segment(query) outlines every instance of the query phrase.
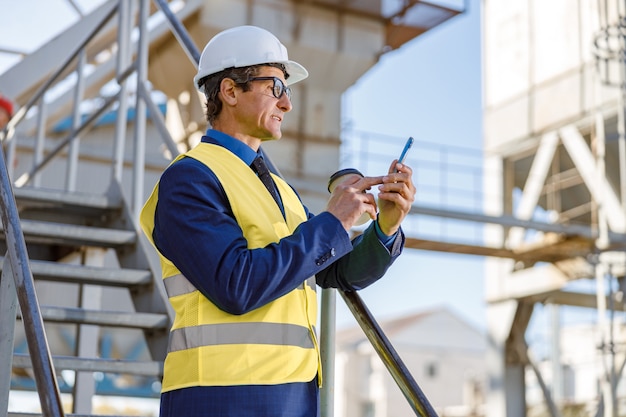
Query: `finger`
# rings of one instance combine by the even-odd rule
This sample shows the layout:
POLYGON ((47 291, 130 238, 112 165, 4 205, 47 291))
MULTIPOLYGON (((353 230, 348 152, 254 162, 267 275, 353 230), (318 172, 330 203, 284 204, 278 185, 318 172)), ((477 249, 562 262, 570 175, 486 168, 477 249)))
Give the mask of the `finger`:
POLYGON ((408 214, 411 208, 411 204, 405 199, 401 198, 398 194, 394 193, 390 193, 380 197, 379 202, 381 207, 380 211, 380 215, 388 219, 398 217, 402 218, 408 214))
POLYGON ((388 191, 384 192, 379 192, 377 196, 379 200, 382 200, 390 202, 394 202, 396 204, 402 204, 409 201, 409 197, 408 199, 402 192, 392 191, 388 191))
POLYGON ((388 174, 393 174, 400 173, 405 174, 411 177, 413 172, 410 166, 407 165, 403 163, 395 163, 395 161, 394 160, 395 165, 396 166, 392 167, 396 169, 388 174))
POLYGON ((343 180, 337 185, 345 186, 349 186, 351 187, 355 185, 361 178, 363 178, 358 175, 348 175, 345 179, 341 179, 343 180))
POLYGON ((368 213, 370 218, 374 220, 377 216, 378 212, 376 201, 372 195, 368 194, 369 198, 365 205, 365 212, 367 212, 368 213))
POLYGON ((371 187, 376 185, 383 184, 383 176, 378 176, 376 177, 364 177, 360 179, 356 182, 352 184, 353 187, 362 192, 363 191, 371 189, 371 187))
POLYGON ((362 201, 367 204, 373 206, 376 211, 376 199, 374 195, 367 193, 364 194, 361 194, 363 200, 362 201))
POLYGON ((403 173, 392 173, 383 177, 383 184, 403 183, 407 181, 410 177, 407 174, 403 173))
POLYGON ((383 179, 383 184, 378 187, 379 191, 390 191, 399 192, 405 189, 407 190, 413 187, 411 180, 411 176, 405 173, 387 174, 383 179))
POLYGON ((379 193, 377 194, 399 194, 404 197, 406 197, 408 189, 401 183, 389 183, 391 184, 386 184, 378 187, 379 193))
POLYGON ((379 192, 378 194, 379 198, 382 198, 386 200, 390 200, 391 196, 399 197, 405 200, 411 204, 413 203, 415 194, 414 188, 412 184, 399 182, 397 183, 386 183, 378 187, 379 192))

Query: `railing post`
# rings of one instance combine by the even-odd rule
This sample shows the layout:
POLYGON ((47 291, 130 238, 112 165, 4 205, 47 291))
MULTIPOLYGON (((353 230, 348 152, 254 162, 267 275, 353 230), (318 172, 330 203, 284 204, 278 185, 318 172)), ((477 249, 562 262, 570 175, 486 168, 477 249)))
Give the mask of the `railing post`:
POLYGON ((72 133, 74 137, 69 146, 67 158, 67 167, 65 187, 66 191, 75 191, 77 178, 77 170, 79 155, 80 137, 77 132, 82 123, 82 114, 81 105, 84 93, 84 71, 86 63, 86 54, 85 49, 82 49, 78 56, 76 71, 76 83, 74 87, 74 104, 72 118, 72 133))
POLYGON ((139 39, 137 53, 137 87, 135 121, 134 142, 133 185, 131 198, 133 218, 137 220, 144 202, 143 189, 145 162, 145 153, 146 141, 145 137, 146 127, 146 104, 139 92, 147 79, 148 67, 148 35, 147 22, 149 15, 149 0, 140 0, 139 15, 139 39))
MULTIPOLYGON (((37 132, 33 156, 33 168, 37 167, 42 162, 45 148, 46 125, 47 113, 47 106, 45 102, 45 94, 41 96, 41 97, 37 106, 37 132)), ((41 172, 36 172, 33 176, 33 185, 37 187, 41 184, 41 172)))
POLYGON ((112 167, 112 178, 121 184, 122 180, 124 164, 127 123, 128 101, 128 83, 127 78, 120 79, 130 63, 131 25, 132 4, 130 0, 120 0, 118 7, 119 12, 117 64, 116 71, 116 76, 118 80, 120 89, 119 94, 119 105, 117 111, 112 167))
MULTIPOLYGON (((73 413, 78 414, 92 414, 92 402, 93 398, 96 393, 96 382, 93 372, 76 372, 73 390, 73 413)), ((100 337, 100 329, 99 325, 82 324, 77 326, 77 332, 75 350, 75 356, 87 358, 92 357, 98 357, 98 349, 100 337)), ((102 294, 103 290, 101 286, 85 284, 79 284, 79 300, 78 304, 80 308, 88 308, 96 310, 102 309, 102 294)), ((86 248, 82 254, 81 265, 103 267, 106 249, 100 248, 86 248)))
POLYGON ((12 275, 12 271, 8 257, 5 257, 0 278, 0 417, 6 417, 8 413, 8 401, 11 384, 12 366, 12 362, 17 304, 17 296, 15 286, 12 275))
POLYGON ((14 115, 7 126, 6 126, 4 131, 6 132, 3 142, 4 144, 8 140, 8 144, 6 147, 6 160, 7 171, 9 178, 13 178, 15 165, 16 151, 17 146, 16 143, 17 139, 15 136, 15 127, 11 125, 12 121, 18 116, 14 115))
POLYGON ((336 289, 322 289, 321 314, 321 325, 320 348, 321 352, 323 384, 320 395, 321 417, 334 417, 335 371, 335 353, 336 331, 336 289))

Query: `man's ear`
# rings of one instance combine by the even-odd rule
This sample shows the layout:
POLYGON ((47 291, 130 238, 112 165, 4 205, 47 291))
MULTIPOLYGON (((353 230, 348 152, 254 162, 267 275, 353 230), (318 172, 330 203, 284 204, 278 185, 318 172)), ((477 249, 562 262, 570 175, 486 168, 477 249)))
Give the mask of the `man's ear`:
POLYGON ((222 96, 222 100, 226 103, 230 105, 236 104, 237 100, 237 94, 236 83, 232 79, 228 78, 224 78, 220 84, 220 92, 222 96))

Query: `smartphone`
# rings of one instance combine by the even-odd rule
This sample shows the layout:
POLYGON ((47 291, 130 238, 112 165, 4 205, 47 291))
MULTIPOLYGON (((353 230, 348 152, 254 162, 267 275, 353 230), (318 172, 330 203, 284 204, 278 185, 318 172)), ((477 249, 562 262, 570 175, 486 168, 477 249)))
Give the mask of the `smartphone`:
MULTIPOLYGON (((414 141, 413 137, 409 137, 405 145, 399 158, 398 159, 398 163, 404 163, 406 157, 409 150, 412 146, 414 141)), ((394 169, 394 172, 397 172, 397 169, 394 169)))

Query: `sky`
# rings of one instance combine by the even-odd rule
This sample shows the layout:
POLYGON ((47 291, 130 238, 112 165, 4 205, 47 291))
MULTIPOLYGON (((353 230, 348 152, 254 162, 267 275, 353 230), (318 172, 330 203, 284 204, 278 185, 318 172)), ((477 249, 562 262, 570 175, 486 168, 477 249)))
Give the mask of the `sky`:
MULTIPOLYGON (((397 142, 391 147, 399 153, 406 137, 413 136, 417 141, 407 160, 413 169, 419 195, 435 181, 433 177, 440 175, 441 164, 429 171, 432 175, 416 180, 416 175, 423 166, 442 155, 475 155, 470 162, 476 169, 480 169, 482 142, 482 96, 480 0, 467 0, 467 11, 407 43, 397 50, 388 53, 344 94, 343 124, 356 131, 374 132, 390 136, 397 142), (438 153, 433 156, 433 148, 438 153)), ((443 307, 449 308, 477 327, 485 329, 485 313, 482 257, 413 250, 406 250, 383 279, 360 293, 367 306, 379 321, 421 311, 443 307)), ((337 323, 338 327, 353 325, 355 320, 339 299, 337 323)), ((464 202, 459 202, 458 210, 478 212, 464 202)), ((432 205, 438 203, 426 199, 423 204, 432 205)))

